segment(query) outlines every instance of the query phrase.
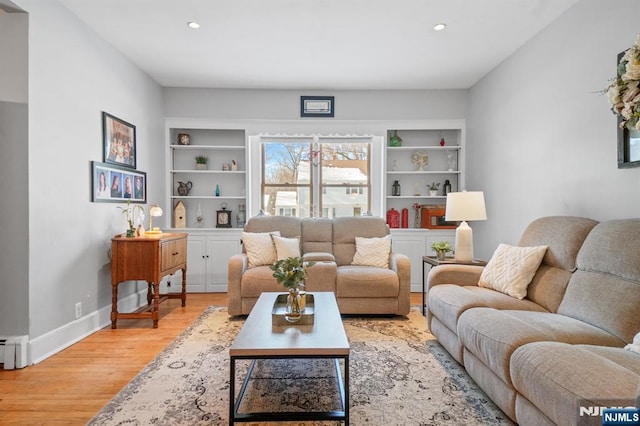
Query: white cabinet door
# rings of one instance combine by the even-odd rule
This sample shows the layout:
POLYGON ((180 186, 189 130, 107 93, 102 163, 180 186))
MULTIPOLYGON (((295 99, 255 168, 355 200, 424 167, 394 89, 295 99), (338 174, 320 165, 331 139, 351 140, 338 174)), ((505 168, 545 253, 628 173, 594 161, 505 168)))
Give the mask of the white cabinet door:
POLYGON ((207 270, 208 276, 206 286, 206 292, 227 292, 228 286, 228 262, 231 256, 241 252, 240 239, 240 231, 231 235, 209 235, 207 241, 207 250, 208 254, 207 263, 207 270))
POLYGON ((206 291, 206 277, 207 273, 206 268, 207 262, 206 237, 198 235, 196 236, 189 234, 187 246, 187 292, 192 293, 201 293, 206 291))
POLYGON ((422 276, 422 272, 421 268, 422 264, 422 258, 425 254, 425 231, 412 231, 400 233, 396 233, 392 231, 392 251, 395 253, 400 253, 408 256, 411 263, 411 292, 417 292, 421 291, 422 276))

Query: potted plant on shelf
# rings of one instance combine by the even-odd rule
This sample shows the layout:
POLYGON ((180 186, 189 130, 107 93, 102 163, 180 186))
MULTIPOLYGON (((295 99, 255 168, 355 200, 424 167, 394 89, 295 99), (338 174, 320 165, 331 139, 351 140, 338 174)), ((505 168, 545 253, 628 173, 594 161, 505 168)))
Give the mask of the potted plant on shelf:
POLYGON ((205 170, 207 169, 208 157, 200 155, 199 155, 195 157, 196 165, 196 169, 199 170, 205 170))
POLYGON ((442 241, 432 243, 431 248, 435 251, 437 255, 437 259, 441 261, 445 259, 445 254, 451 251, 452 251, 451 246, 449 242, 444 240, 442 241))
POLYGON ((273 271, 273 276, 278 282, 288 289, 289 293, 287 297, 287 306, 285 315, 285 319, 290 322, 298 322, 304 309, 304 303, 301 299, 300 291, 304 286, 304 281, 307 276, 307 269, 315 265, 315 262, 304 262, 302 257, 289 257, 277 261, 269 267, 273 271))
POLYGON ((440 183, 437 183, 433 182, 427 187, 429 188, 430 196, 435 197, 433 196, 437 196, 437 194, 440 183))

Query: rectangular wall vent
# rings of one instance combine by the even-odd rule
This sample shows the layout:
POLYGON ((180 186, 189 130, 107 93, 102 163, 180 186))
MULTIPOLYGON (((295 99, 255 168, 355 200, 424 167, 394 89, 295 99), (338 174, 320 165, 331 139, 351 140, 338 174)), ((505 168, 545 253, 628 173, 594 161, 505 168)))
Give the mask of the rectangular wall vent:
POLYGON ((0 362, 3 363, 3 369, 8 370, 19 368, 23 368, 27 366, 27 350, 28 336, 14 336, 10 337, 0 337, 0 362))

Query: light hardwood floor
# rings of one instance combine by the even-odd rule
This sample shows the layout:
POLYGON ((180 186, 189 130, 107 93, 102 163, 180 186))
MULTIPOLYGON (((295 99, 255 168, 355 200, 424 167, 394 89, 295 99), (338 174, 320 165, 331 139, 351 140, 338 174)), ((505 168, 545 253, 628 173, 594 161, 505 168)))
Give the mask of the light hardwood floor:
MULTIPOLYGON (((160 323, 157 329, 151 328, 151 320, 119 320, 117 330, 107 327, 38 364, 17 370, 0 370, 0 425, 83 425, 91 418, 183 330, 189 325, 210 305, 227 306, 226 292, 205 294, 188 294, 186 307, 182 308, 178 299, 170 299, 160 304, 160 323)), ((411 293, 411 303, 420 305, 422 296, 418 293, 411 293)))

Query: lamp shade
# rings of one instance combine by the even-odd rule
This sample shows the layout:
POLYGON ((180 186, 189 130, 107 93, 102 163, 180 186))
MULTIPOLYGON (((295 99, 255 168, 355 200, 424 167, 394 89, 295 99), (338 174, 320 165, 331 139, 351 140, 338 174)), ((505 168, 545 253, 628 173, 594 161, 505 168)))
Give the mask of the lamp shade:
POLYGON ((155 205, 151 207, 149 212, 150 216, 157 217, 162 216, 163 212, 161 208, 157 205, 155 205))
POLYGON ((487 219, 484 197, 484 193, 481 191, 465 191, 461 192, 452 192, 447 194, 446 204, 445 219, 447 221, 462 221, 485 220, 487 219))

